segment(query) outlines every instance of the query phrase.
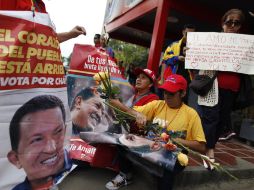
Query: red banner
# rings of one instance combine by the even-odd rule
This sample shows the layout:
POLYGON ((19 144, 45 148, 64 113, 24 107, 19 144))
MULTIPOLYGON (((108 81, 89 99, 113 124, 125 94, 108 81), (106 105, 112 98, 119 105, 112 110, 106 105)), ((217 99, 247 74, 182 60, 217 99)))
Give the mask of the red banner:
POLYGON ((56 34, 51 27, 26 20, 8 16, 0 15, 0 86, 0 90, 18 89, 39 88, 55 88, 64 87, 66 84, 64 74, 64 68, 62 62, 60 49, 56 34))
POLYGON ((74 139, 70 139, 70 148, 69 152, 70 156, 71 159, 75 159, 85 161, 90 163, 91 162, 92 162, 94 156, 96 151, 96 148, 90 145, 81 139, 79 138, 72 138, 74 139))
POLYGON ((94 46, 89 45, 85 45, 75 44, 72 55, 71 60, 69 73, 71 74, 75 74, 87 76, 91 76, 101 71, 109 71, 112 77, 119 78, 123 78, 122 74, 117 65, 115 60, 107 55, 105 51, 103 49, 94 47, 94 46))

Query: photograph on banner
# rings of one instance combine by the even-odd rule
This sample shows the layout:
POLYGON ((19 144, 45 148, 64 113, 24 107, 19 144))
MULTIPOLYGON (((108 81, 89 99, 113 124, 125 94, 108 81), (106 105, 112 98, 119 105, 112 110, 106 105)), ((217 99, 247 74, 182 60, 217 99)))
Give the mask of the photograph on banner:
POLYGON ((104 132, 106 133, 86 132, 81 132, 80 137, 85 141, 90 142, 95 144, 98 143, 113 144, 122 146, 126 148, 129 152, 134 154, 137 155, 137 159, 142 158, 158 166, 159 167, 165 168, 169 170, 173 170, 174 167, 177 159, 178 154, 182 151, 181 150, 176 148, 175 150, 168 150, 163 147, 163 143, 162 143, 158 141, 156 142, 147 138, 135 135, 129 134, 115 134, 104 132))
POLYGON ((68 104, 66 83, 59 45, 55 31, 47 14, 37 13, 33 16, 32 12, 24 11, 0 11, 0 16, 1 20, 0 27, 0 53, 0 114, 1 130, 0 137, 2 145, 0 152, 0 189, 4 190, 16 188, 30 189, 43 187, 48 188, 57 185, 64 176, 73 169, 67 150, 69 142, 71 126, 71 119, 68 104))
MULTIPOLYGON (((131 85, 123 78, 116 62, 112 59, 102 50, 89 45, 83 45, 75 44, 71 59, 70 67, 68 71, 67 82, 68 96, 71 114, 73 130, 72 131, 74 136, 71 140, 71 145, 70 154, 72 158, 81 161, 89 162, 92 166, 109 168, 114 170, 118 165, 111 166, 118 156, 116 145, 124 146, 131 154, 135 154, 138 160, 143 159, 156 165, 156 168, 173 170, 177 157, 181 150, 172 143, 166 145, 162 143, 153 141, 147 137, 141 137, 134 135, 130 137, 125 135, 128 131, 118 119, 114 110, 105 103, 107 97, 100 91, 103 87, 101 85, 105 86, 102 81, 106 83, 110 81, 109 85, 118 86, 121 92, 116 98, 122 99, 122 102, 126 104, 133 94, 131 85), (109 151, 113 153, 111 158, 106 160, 109 151)), ((128 124, 131 128, 131 123, 128 124)))
POLYGON ((115 162, 117 155, 117 147, 106 144, 97 144, 95 145, 91 142, 80 139, 79 136, 81 132, 88 132, 88 134, 95 132, 100 133, 108 132, 114 134, 119 134, 126 133, 126 129, 118 123, 114 111, 105 104, 106 100, 100 88, 101 87, 101 78, 106 76, 110 78, 110 84, 119 90, 119 96, 124 104, 130 101, 134 93, 134 89, 123 75, 117 64, 115 59, 108 56, 104 48, 97 48, 90 45, 85 45, 75 44, 72 55, 67 77, 67 82, 68 100, 71 114, 72 124, 72 132, 73 136, 71 140, 70 149, 70 157, 76 160, 88 162, 91 166, 96 167, 108 168, 114 170, 118 170, 119 164, 115 162))
POLYGON ((102 93, 98 91, 98 83, 93 77, 100 72, 109 73, 112 86, 117 87, 120 91, 119 97, 121 97, 123 103, 127 103, 132 97, 134 92, 132 87, 123 76, 115 60, 108 56, 102 49, 89 45, 82 45, 76 44, 72 54, 70 66, 68 73, 67 80, 68 98, 73 125, 73 134, 77 135, 81 132, 89 131, 100 132, 109 131, 115 133, 122 133, 124 129, 120 126, 115 125, 115 117, 112 109, 105 105, 105 99, 102 98, 102 93))
POLYGON ((254 39, 253 35, 249 35, 230 33, 204 32, 189 32, 187 35, 187 47, 189 48, 186 53, 185 64, 185 68, 191 69, 206 70, 211 70, 228 71, 246 74, 254 74, 254 49, 253 51, 254 43, 254 39))

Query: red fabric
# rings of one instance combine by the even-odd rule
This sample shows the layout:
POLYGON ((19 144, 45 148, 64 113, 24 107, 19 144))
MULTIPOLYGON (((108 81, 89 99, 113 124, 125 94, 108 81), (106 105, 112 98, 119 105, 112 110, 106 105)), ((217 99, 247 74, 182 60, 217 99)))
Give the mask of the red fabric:
POLYGON ((96 151, 92 161, 90 164, 94 167, 105 168, 111 169, 118 172, 119 170, 119 165, 118 154, 116 146, 108 144, 98 144, 96 147, 96 151))
POLYGON ((169 77, 172 73, 171 67, 169 66, 167 66, 164 71, 163 78, 164 76, 164 80, 168 78, 168 75, 169 77))
POLYGON ((218 84, 219 88, 230 90, 235 91, 233 92, 238 92, 240 88, 240 74, 231 72, 219 72, 217 77, 218 81, 218 84))
POLYGON ((152 70, 148 69, 146 69, 136 68, 134 72, 136 76, 137 76, 142 73, 146 75, 148 77, 153 81, 153 84, 156 84, 156 78, 155 74, 152 70))
MULTIPOLYGON (((32 2, 32 0, 4 0, 0 2, 0 10, 31 10, 32 2)), ((37 12, 46 13, 46 9, 45 5, 42 0, 36 0, 36 5, 34 5, 37 12)))
POLYGON ((16 10, 16 2, 17 4, 16 0, 1 0, 0 3, 0 10, 16 10))
POLYGON ((175 74, 170 75, 168 78, 165 79, 164 84, 159 87, 160 88, 165 90, 169 92, 173 92, 174 93, 180 90, 186 90, 187 86, 187 82, 185 78, 181 75, 175 74))
POLYGON ((136 103, 134 106, 142 106, 154 100, 158 100, 160 98, 155 94, 149 94, 143 97, 137 102, 136 103))

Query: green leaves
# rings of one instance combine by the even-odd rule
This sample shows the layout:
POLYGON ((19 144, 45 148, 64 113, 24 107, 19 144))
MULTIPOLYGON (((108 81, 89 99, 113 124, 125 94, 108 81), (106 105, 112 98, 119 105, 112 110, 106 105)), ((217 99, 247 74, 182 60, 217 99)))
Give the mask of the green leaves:
POLYGON ((148 48, 147 48, 133 44, 128 43, 117 40, 111 39, 109 43, 109 46, 113 48, 115 51, 115 55, 118 61, 123 61, 124 65, 122 65, 126 68, 128 68, 128 66, 130 63, 134 63, 136 65, 134 66, 145 68, 147 63, 148 57, 148 48))
POLYGON ((98 74, 100 78, 100 82, 103 83, 98 87, 98 91, 103 93, 102 98, 106 99, 110 98, 114 98, 118 96, 119 95, 121 91, 120 91, 119 87, 115 86, 112 85, 110 78, 110 74, 109 72, 105 74, 104 72, 104 76, 101 75, 103 74, 99 72, 98 74))

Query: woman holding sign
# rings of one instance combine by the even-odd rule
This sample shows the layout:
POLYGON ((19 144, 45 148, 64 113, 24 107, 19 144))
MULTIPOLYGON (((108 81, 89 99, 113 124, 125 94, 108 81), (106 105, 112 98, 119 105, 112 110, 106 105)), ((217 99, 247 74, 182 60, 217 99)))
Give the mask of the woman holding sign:
MULTIPOLYGON (((213 87, 206 96, 199 96, 198 101, 202 123, 204 130, 207 142, 207 151, 206 153, 208 157, 214 161, 214 151, 215 145, 219 138, 222 133, 223 135, 223 130, 227 128, 232 129, 231 122, 231 116, 230 116, 235 99, 238 92, 240 88, 240 75, 239 73, 219 71, 217 74, 217 80, 215 80, 213 87)), ((243 25, 245 20, 245 17, 242 11, 238 9, 231 9, 225 13, 221 20, 221 24, 223 32, 228 33, 242 33, 243 29, 243 25)), ((207 169, 211 170, 215 169, 211 166, 209 166, 204 160, 204 165, 207 169)), ((203 71, 203 74, 207 74, 211 71, 203 71)), ((231 132, 232 133, 228 134, 232 136, 236 134, 231 132)))

